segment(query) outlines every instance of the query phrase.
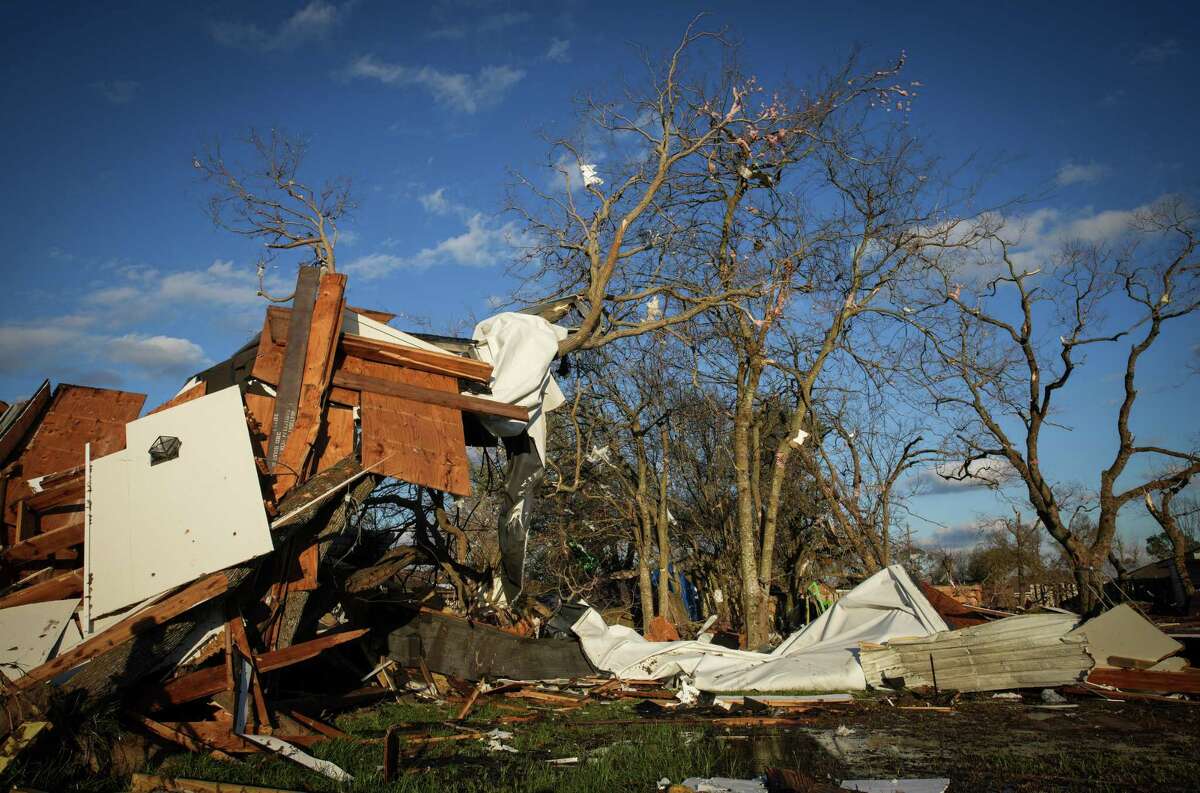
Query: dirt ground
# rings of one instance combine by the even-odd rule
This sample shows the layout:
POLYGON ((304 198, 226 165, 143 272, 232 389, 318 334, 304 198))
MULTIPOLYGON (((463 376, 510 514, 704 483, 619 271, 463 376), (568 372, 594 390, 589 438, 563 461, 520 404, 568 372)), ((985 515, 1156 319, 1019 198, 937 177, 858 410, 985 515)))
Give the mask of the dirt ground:
MULTIPOLYGON (((469 791, 541 793, 652 793, 663 778, 676 782, 692 776, 753 777, 773 767, 795 770, 821 781, 837 783, 844 779, 948 777, 953 791, 1193 791, 1200 788, 1200 703, 1109 702, 1089 696, 1070 696, 1067 706, 1046 707, 1035 690, 1018 702, 993 699, 990 694, 933 697, 865 695, 848 704, 817 707, 802 713, 748 714, 788 718, 783 726, 752 726, 727 720, 736 716, 708 706, 665 710, 653 703, 630 700, 595 702, 566 711, 519 699, 483 698, 464 723, 453 722, 459 704, 397 700, 341 715, 335 722, 349 737, 319 743, 311 753, 336 763, 356 778, 343 786, 275 756, 249 755, 232 762, 159 746, 122 766, 64 775, 64 766, 29 764, 17 775, 0 780, 43 790, 128 790, 130 771, 297 790, 330 791, 469 791), (383 736, 390 727, 402 736, 398 775, 391 783, 383 780, 383 736), (497 728, 511 734, 498 742, 514 751, 490 749, 477 734, 497 728), (428 736, 450 736, 451 740, 423 744, 428 736)), ((125 734, 126 746, 146 743, 132 731, 125 734)))

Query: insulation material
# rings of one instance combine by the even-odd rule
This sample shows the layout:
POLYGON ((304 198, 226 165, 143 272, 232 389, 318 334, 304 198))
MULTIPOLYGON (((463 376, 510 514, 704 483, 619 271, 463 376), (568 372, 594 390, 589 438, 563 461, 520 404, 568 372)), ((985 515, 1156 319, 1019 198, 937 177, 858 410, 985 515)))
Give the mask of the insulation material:
POLYGON ((92 460, 88 472, 89 506, 86 523, 85 592, 85 626, 98 617, 189 582, 205 575, 273 550, 241 399, 237 387, 231 387, 133 422, 127 425, 128 448, 118 453, 92 460), (179 457, 152 465, 148 450, 161 435, 180 439, 179 457))
POLYGON ((1127 604, 1122 604, 1089 620, 1072 631, 1070 635, 1081 636, 1086 640, 1089 652, 1097 666, 1117 666, 1109 661, 1110 657, 1139 660, 1152 664, 1180 652, 1183 648, 1182 644, 1164 633, 1127 604))
POLYGON ((29 670, 41 665, 50 657, 63 636, 80 601, 76 598, 23 605, 0 609, 0 671, 11 681, 21 677, 29 670))
POLYGON ((1079 622, 1075 614, 1044 613, 1017 615, 986 624, 942 633, 924 638, 896 638, 881 647, 863 646, 860 657, 867 681, 874 686, 884 686, 884 679, 902 678, 907 687, 934 686, 944 690, 977 691, 1054 687, 1078 681, 1093 666, 1083 637, 1070 632, 1079 622))
POLYGON ((493 371, 489 384, 493 400, 529 408, 530 422, 492 417, 480 417, 488 430, 499 437, 513 437, 527 430, 540 456, 544 461, 546 431, 545 414, 560 406, 565 398, 550 373, 551 365, 558 353, 558 343, 567 337, 567 330, 534 315, 506 312, 486 319, 476 325, 472 337, 481 343, 478 352, 479 359, 492 365, 493 371))
MULTIPOLYGON (((364 390, 361 396, 362 461, 364 468, 408 482, 464 496, 470 494, 470 479, 461 412, 454 409, 364 390)), ((346 356, 342 364, 341 371, 450 392, 457 392, 456 378, 346 356)))
POLYGON ((638 679, 666 679, 683 673, 702 691, 779 691, 790 690, 831 691, 864 689, 867 681, 858 660, 858 644, 863 641, 882 642, 900 636, 928 636, 946 627, 900 566, 895 565, 873 575, 841 599, 839 603, 769 654, 729 649, 700 641, 649 642, 630 627, 606 625, 598 613, 590 609, 572 626, 592 664, 619 677, 638 679))

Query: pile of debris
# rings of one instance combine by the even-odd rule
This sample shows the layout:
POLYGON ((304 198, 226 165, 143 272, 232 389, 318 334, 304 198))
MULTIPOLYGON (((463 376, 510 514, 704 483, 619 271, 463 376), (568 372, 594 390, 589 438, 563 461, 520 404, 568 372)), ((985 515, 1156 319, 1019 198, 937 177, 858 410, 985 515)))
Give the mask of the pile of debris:
MULTIPOLYGON (((346 306, 346 275, 301 267, 291 307, 268 307, 261 334, 228 359, 193 377, 175 397, 141 417, 144 394, 45 382, 26 402, 0 406, 0 510, 4 531, 0 560, 0 677, 5 713, 0 725, 0 772, 49 726, 47 712, 56 696, 120 702, 124 720, 190 750, 223 753, 276 751, 337 779, 343 773, 306 755, 301 749, 338 732, 313 716, 328 704, 284 702, 278 673, 340 648, 364 652, 374 665, 386 640, 370 643, 371 613, 361 603, 404 566, 454 561, 399 545, 348 570, 344 554, 331 554, 365 499, 385 476, 456 497, 471 493, 467 444, 495 445, 501 436, 509 450, 510 479, 499 541, 504 563, 497 598, 520 592, 527 519, 542 466, 544 414, 562 400, 548 369, 566 332, 535 314, 502 314, 478 325, 473 339, 417 337, 386 325, 394 315, 346 306)), ((349 687, 323 680, 307 687, 310 694, 336 694, 349 705, 388 690, 358 691, 359 675, 349 687)))
POLYGON ((118 702, 124 721, 161 740, 218 756, 273 751, 336 780, 348 780, 346 771, 303 750, 340 733, 324 714, 406 692, 462 702, 460 722, 481 697, 533 700, 552 709, 572 709, 587 701, 639 698, 665 711, 696 705, 743 708, 747 726, 840 700, 761 697, 722 701, 719 692, 844 691, 893 687, 965 692, 1057 687, 1115 698, 1176 698, 1200 693, 1200 675, 1180 655, 1182 646, 1126 605, 1089 620, 1058 610, 1013 615, 959 602, 937 590, 916 585, 898 565, 877 572, 768 654, 728 648, 713 640, 712 618, 686 642, 667 624, 650 640, 580 603, 500 626, 469 620, 387 588, 400 570, 436 569, 454 580, 464 568, 450 548, 421 538, 363 551, 352 528, 368 497, 385 477, 408 483, 438 499, 472 492, 467 445, 505 445, 509 464, 498 517, 499 575, 487 595, 492 604, 512 603, 522 590, 528 525, 543 467, 546 413, 563 402, 549 370, 566 331, 549 321, 563 313, 559 304, 484 320, 469 339, 409 335, 387 325, 393 315, 345 305, 346 276, 303 267, 289 308, 268 307, 261 333, 231 357, 192 378, 176 396, 143 416, 143 394, 44 382, 28 400, 3 408, 0 418, 0 673, 0 772, 51 728, 51 706, 62 700, 118 702), (342 670, 335 674, 298 674, 305 669, 342 670))

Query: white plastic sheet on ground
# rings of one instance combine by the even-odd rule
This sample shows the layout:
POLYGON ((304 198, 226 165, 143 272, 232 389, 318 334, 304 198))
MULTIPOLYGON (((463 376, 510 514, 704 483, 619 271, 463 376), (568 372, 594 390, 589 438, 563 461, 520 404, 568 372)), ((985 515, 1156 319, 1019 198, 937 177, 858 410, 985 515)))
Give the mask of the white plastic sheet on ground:
POLYGON ((868 578, 813 622, 791 636, 770 654, 728 649, 696 641, 650 642, 628 627, 606 625, 598 613, 589 608, 573 627, 591 664, 622 678, 663 679, 686 674, 700 690, 713 692, 749 690, 762 691, 796 690, 837 691, 865 689, 866 681, 858 659, 858 644, 863 641, 881 643, 894 638, 927 636, 949 628, 899 565, 893 565, 868 578))
POLYGON ((484 320, 476 325, 472 337, 481 343, 478 349, 478 358, 494 367, 490 384, 492 400, 528 408, 530 415, 528 425, 521 421, 496 417, 481 417, 489 431, 500 437, 512 437, 527 429, 544 462, 546 429, 544 414, 555 409, 565 401, 563 395, 550 373, 550 367, 557 353, 559 341, 566 337, 568 331, 535 315, 505 312, 484 320))

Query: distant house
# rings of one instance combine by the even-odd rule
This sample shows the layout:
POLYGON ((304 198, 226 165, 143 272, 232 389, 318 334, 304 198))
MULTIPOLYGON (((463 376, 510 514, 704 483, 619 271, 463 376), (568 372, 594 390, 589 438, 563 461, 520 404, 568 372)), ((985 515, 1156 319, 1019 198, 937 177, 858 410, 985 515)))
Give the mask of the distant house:
MULTIPOLYGON (((1127 573, 1123 585, 1128 590, 1128 594, 1136 599, 1150 601, 1161 608, 1178 609, 1183 605, 1184 598, 1182 586, 1171 558, 1165 558, 1142 566, 1127 573)), ((1193 585, 1200 587, 1200 545, 1196 545, 1188 552, 1187 565, 1188 574, 1193 585)))

